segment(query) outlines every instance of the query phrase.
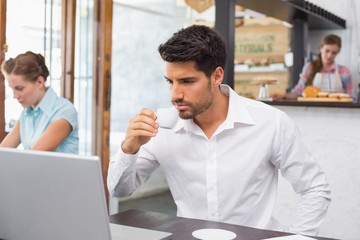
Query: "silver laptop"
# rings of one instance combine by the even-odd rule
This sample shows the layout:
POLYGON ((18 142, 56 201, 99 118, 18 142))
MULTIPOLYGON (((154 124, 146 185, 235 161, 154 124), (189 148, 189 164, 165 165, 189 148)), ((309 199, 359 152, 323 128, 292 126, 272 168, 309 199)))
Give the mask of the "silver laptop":
POLYGON ((151 239, 155 240, 166 239, 171 239, 171 233, 112 224, 110 228, 105 196, 100 161, 99 157, 39 151, 34 151, 0 148, 0 239, 21 240, 25 239, 48 240, 66 239, 87 240, 128 240, 151 239))

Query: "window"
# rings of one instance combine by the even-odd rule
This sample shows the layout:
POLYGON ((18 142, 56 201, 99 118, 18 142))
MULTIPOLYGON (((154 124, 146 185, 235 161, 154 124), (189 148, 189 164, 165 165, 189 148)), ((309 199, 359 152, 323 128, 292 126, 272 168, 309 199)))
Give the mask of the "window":
POLYGON ((76 8, 76 19, 75 62, 75 71, 74 76, 75 80, 74 91, 74 104, 79 113, 78 117, 79 123, 79 153, 88 155, 91 154, 92 126, 92 94, 93 88, 92 84, 93 78, 93 28, 94 11, 93 0, 78 0, 76 8))
MULTIPOLYGON (((61 10, 61 0, 43 1, 45 0, 12 0, 7 2, 6 37, 7 39, 8 51, 5 55, 5 59, 16 56, 29 50, 44 55, 48 67, 50 72, 50 76, 47 80, 47 84, 52 86, 57 93, 60 94, 61 61, 60 40, 61 10)), ((20 115, 22 107, 13 96, 12 91, 7 85, 5 80, 5 123, 6 121, 5 132, 11 131, 13 125, 20 115)))
POLYGON ((167 107, 171 105, 168 85, 164 78, 164 74, 163 63, 157 51, 159 44, 165 41, 175 32, 182 28, 195 23, 201 24, 208 23, 205 19, 211 19, 209 23, 214 24, 214 6, 200 14, 195 11, 188 6, 182 1, 154 0, 140 1, 142 0, 118 0, 114 2, 113 14, 112 69, 111 130, 110 146, 111 156, 117 150, 127 128, 128 120, 138 112, 143 106, 155 110, 161 107, 167 107))

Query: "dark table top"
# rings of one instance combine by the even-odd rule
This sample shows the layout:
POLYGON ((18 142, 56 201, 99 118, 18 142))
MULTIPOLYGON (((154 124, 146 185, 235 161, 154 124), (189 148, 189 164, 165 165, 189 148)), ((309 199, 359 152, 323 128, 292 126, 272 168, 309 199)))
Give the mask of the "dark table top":
MULTIPOLYGON (((192 236, 192 232, 199 229, 212 228, 228 230, 233 232, 237 235, 236 239, 241 240, 258 240, 267 238, 291 235, 290 233, 281 232, 265 230, 236 225, 217 222, 193 219, 179 217, 169 216, 165 214, 158 213, 140 210, 127 210, 110 216, 110 222, 113 223, 161 231, 169 232, 173 233, 172 240, 187 240, 196 239, 192 236)), ((312 237, 320 240, 325 240, 330 238, 312 237)))

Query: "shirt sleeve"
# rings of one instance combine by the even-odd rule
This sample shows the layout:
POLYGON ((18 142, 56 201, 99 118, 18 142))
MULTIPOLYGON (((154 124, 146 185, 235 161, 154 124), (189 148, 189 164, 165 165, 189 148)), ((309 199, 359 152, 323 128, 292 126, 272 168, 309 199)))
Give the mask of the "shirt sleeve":
POLYGON ((338 69, 342 83, 343 87, 344 87, 344 91, 351 96, 352 96, 353 87, 352 86, 352 79, 350 70, 346 67, 344 66, 340 66, 339 64, 338 69))
POLYGON ((134 183, 132 173, 134 171, 137 155, 124 154, 120 147, 118 152, 112 157, 109 164, 107 180, 108 189, 111 196, 122 197, 130 195, 134 190, 134 183), (121 185, 120 183, 121 180, 121 185))
POLYGON ((307 79, 310 72, 311 67, 310 63, 306 63, 308 64, 305 64, 302 70, 302 71, 299 76, 300 77, 297 84, 295 86, 291 91, 292 92, 294 92, 298 94, 298 96, 301 96, 302 92, 304 89, 305 88, 307 79))
POLYGON ((307 235, 317 235, 321 224, 324 219, 331 200, 331 193, 330 188, 324 173, 314 159, 308 150, 302 139, 300 132, 290 118, 284 113, 280 111, 274 142, 275 155, 272 161, 280 170, 285 179, 291 183, 295 192, 301 196, 300 202, 294 219, 290 227, 291 232, 307 235))
POLYGON ((149 178, 154 170, 159 166, 158 162, 146 157, 144 146, 142 146, 136 155, 126 154, 122 151, 120 146, 118 151, 111 159, 109 164, 107 182, 109 192, 111 196, 116 197, 125 197, 130 195, 149 178))
POLYGON ((53 122, 60 119, 65 119, 70 124, 72 128, 72 132, 77 131, 78 129, 78 114, 74 106, 71 102, 66 99, 60 98, 58 98, 57 103, 56 101, 55 105, 57 108, 54 115, 53 114, 51 122, 53 122))

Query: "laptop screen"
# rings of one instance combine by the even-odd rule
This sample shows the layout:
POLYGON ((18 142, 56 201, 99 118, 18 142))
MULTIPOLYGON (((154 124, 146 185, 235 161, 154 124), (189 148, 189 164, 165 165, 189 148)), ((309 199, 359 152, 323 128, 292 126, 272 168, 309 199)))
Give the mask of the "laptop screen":
POLYGON ((73 154, 0 148, 0 239, 35 239, 39 240, 58 239, 110 239, 109 222, 99 156, 82 156, 73 154))

